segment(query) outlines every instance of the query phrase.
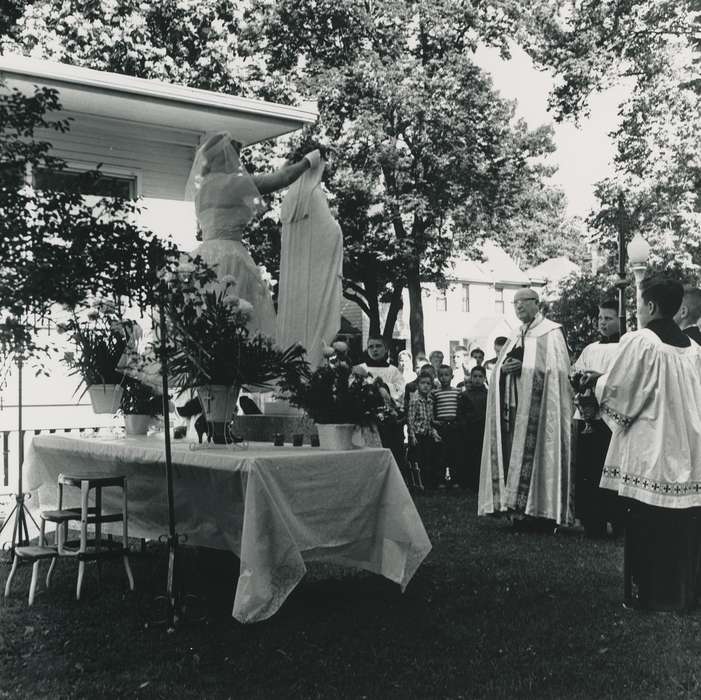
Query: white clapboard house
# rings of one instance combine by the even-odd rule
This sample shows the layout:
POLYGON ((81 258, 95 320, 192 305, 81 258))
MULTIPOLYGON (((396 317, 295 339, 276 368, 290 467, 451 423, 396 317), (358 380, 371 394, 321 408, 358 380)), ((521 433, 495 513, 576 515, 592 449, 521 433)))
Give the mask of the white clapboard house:
MULTIPOLYGON (((197 147, 209 133, 226 130, 246 145, 285 135, 314 122, 318 117, 315 108, 282 105, 213 92, 14 55, 1 55, 0 60, 0 78, 5 90, 16 88, 30 95, 36 85, 58 89, 62 109, 57 118, 70 118, 70 130, 64 134, 49 130, 36 136, 52 143, 52 154, 66 160, 69 169, 53 182, 45 171, 29 174, 36 184, 58 188, 69 185, 71 174, 100 167, 104 179, 128 196, 141 199, 143 223, 160 236, 172 237, 182 250, 191 250, 197 245, 193 203, 184 201, 185 186, 197 147)), ((96 420, 89 407, 75 407, 75 377, 68 378, 64 368, 53 367, 49 393, 46 382, 31 382, 26 386, 24 399, 28 407, 23 420, 26 427, 68 427, 91 424, 96 420)), ((12 406, 15 394, 12 380, 2 395, 0 431, 13 427, 16 420, 12 406)))

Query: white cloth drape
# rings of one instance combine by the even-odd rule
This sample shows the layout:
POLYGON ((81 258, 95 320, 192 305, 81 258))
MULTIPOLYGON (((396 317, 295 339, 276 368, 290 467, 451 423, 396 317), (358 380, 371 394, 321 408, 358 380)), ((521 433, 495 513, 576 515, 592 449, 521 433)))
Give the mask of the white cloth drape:
MULTIPOLYGON (((255 622, 269 618, 276 612, 307 571, 305 561, 323 561, 364 569, 381 575, 405 588, 432 546, 390 450, 362 449, 337 452, 315 448, 256 446, 238 452, 224 446, 192 451, 184 441, 173 441, 172 449, 175 509, 178 532, 187 534, 189 544, 233 551, 241 561, 232 614, 241 622, 255 622)), ((128 481, 129 535, 155 538, 167 530, 168 513, 162 436, 103 439, 43 435, 34 437, 25 461, 28 489, 36 493, 30 503, 39 508, 56 507, 57 473, 81 471, 102 474, 126 474, 128 481)), ((120 507, 120 494, 106 488, 103 497, 106 511, 120 507)), ((74 505, 79 495, 67 492, 64 507, 74 505)), ((102 525, 108 532, 117 525, 102 525)))
POLYGON ((283 201, 281 211, 282 233, 277 328, 277 341, 283 348, 299 341, 306 349, 308 359, 313 369, 318 366, 322 357, 322 340, 329 344, 340 329, 342 290, 343 240, 339 224, 332 216, 324 193, 320 185, 325 164, 322 160, 318 165, 305 172, 290 188, 283 201))

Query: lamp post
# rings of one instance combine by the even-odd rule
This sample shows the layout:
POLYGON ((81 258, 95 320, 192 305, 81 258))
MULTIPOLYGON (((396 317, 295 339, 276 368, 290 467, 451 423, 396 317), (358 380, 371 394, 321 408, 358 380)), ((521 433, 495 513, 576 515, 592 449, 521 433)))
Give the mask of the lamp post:
POLYGON ((636 291, 636 313, 641 304, 641 283, 645 275, 647 268, 647 264, 650 252, 650 247, 646 240, 637 232, 626 248, 630 262, 631 269, 635 277, 636 291))
POLYGON ((621 192, 618 199, 617 223, 618 233, 618 280, 616 284, 618 291, 618 300, 619 332, 622 336, 626 331, 626 316, 625 289, 627 285, 626 270, 625 225, 626 221, 625 216, 624 196, 621 192))

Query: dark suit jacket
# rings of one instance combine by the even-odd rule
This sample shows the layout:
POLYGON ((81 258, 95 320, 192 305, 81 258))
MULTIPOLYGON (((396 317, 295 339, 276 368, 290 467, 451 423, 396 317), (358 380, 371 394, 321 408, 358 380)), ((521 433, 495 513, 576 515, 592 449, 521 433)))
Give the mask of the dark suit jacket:
POLYGON ((698 344, 701 345, 701 330, 698 326, 694 325, 683 329, 684 333, 698 344))

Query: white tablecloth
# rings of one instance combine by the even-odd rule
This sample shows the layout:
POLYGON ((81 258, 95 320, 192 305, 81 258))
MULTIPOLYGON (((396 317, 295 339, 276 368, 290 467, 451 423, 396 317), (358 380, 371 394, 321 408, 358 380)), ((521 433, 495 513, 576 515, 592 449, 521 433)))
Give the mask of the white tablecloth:
MULTIPOLYGON (((389 450, 370 448, 334 453, 317 448, 252 445, 247 451, 223 446, 191 450, 188 445, 174 440, 172 450, 176 527, 178 533, 187 535, 188 543, 233 551, 241 562, 232 615, 241 622, 254 622, 268 618, 275 613, 306 572, 305 561, 323 560, 379 573, 404 588, 432 547, 419 515, 389 450)), ((55 508, 58 473, 97 472, 125 474, 128 478, 129 530, 131 536, 153 538, 167 532, 168 517, 163 436, 159 435, 113 439, 49 435, 34 436, 26 457, 25 468, 28 489, 37 492, 33 507, 55 508)), ((119 492, 104 491, 105 508, 118 508, 119 492)), ((63 505, 78 505, 77 490, 75 500, 63 505)))

